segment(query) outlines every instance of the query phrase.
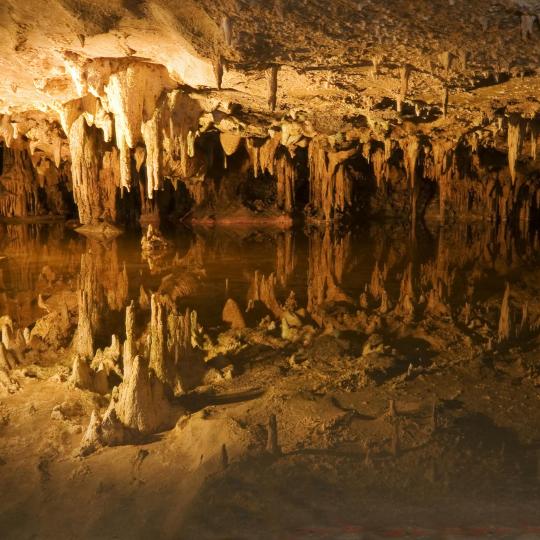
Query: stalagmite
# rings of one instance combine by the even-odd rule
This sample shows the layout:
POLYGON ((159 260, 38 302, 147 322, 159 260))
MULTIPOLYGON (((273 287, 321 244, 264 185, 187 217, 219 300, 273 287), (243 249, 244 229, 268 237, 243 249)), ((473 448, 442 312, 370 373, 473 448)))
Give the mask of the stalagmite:
POLYGON ((123 425, 145 434, 155 433, 160 430, 170 426, 170 406, 165 396, 164 386, 148 368, 147 362, 138 355, 133 360, 129 376, 123 381, 118 390, 118 400, 112 403, 118 418, 123 425))
POLYGON ((382 56, 378 55, 375 56, 371 58, 373 67, 372 72, 372 74, 373 78, 375 79, 378 77, 379 73, 379 67, 383 60, 382 56))
POLYGON ((508 159, 512 183, 514 185, 516 181, 516 165, 521 153, 523 142, 523 123, 521 117, 518 115, 514 114, 510 116, 508 124, 508 159))
POLYGON ((278 77, 279 65, 273 65, 265 71, 265 75, 267 83, 267 99, 268 107, 271 112, 275 111, 277 103, 278 77))
POLYGON ((237 303, 233 299, 229 298, 226 303, 223 309, 222 316, 222 320, 226 323, 230 324, 232 329, 241 329, 246 327, 245 321, 241 311, 237 303))
POLYGON ((197 313, 188 309, 184 314, 178 314, 168 308, 167 304, 158 295, 153 294, 151 298, 150 344, 149 349, 150 368, 155 372, 158 379, 171 389, 176 394, 181 394, 195 386, 202 375, 203 369, 197 341, 198 330, 197 313))
POLYGON ((224 72, 224 66, 223 57, 219 54, 213 65, 216 82, 216 88, 221 91, 224 72))
POLYGON ((101 424, 102 420, 98 412, 94 410, 91 415, 89 423, 82 439, 79 454, 83 457, 90 455, 102 446, 102 437, 101 424))
POLYGON ((82 356, 88 358, 93 356, 94 352, 94 342, 92 324, 92 317, 91 313, 92 309, 92 300, 88 291, 84 290, 80 290, 78 293, 78 301, 79 311, 77 329, 72 344, 73 350, 82 356))
POLYGON ((276 415, 272 414, 269 419, 268 426, 267 444, 266 448, 268 453, 274 456, 277 456, 281 454, 281 449, 278 443, 278 431, 276 415))
POLYGON ((126 337, 123 348, 123 378, 129 378, 131 369, 131 365, 136 354, 135 331, 135 308, 133 300, 126 309, 125 323, 126 337))
POLYGON ((283 313, 283 309, 276 298, 275 291, 276 279, 275 274, 271 274, 267 277, 257 271, 254 274, 254 275, 248 296, 248 301, 260 301, 269 309, 276 318, 281 318, 283 313))
POLYGON ((448 73, 452 66, 452 61, 453 63, 454 56, 451 52, 447 51, 444 52, 440 54, 439 55, 439 61, 443 68, 445 72, 446 76, 448 76, 448 73))
POLYGON ((93 385, 92 374, 91 369, 87 361, 80 355, 76 354, 73 361, 72 373, 70 379, 70 383, 74 385, 74 386, 83 390, 93 390, 93 385))

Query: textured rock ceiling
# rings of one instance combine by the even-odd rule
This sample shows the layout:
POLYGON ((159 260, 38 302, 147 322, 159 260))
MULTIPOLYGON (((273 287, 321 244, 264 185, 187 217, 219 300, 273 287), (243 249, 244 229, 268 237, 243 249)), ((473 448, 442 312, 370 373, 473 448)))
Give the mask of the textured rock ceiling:
MULTIPOLYGON (((412 103, 441 107, 445 86, 449 88, 449 114, 461 120, 477 112, 507 103, 533 113, 537 107, 539 31, 536 13, 540 14, 540 2, 478 0, 388 1, 348 0, 219 0, 149 1, 5 0, 0 7, 0 95, 2 113, 37 109, 44 112, 57 111, 63 103, 81 96, 76 77, 89 59, 128 58, 164 65, 173 81, 200 89, 216 89, 215 65, 222 57, 225 68, 222 93, 212 94, 218 99, 237 102, 257 112, 267 111, 267 86, 263 72, 271 63, 279 64, 277 116, 298 106, 312 113, 318 130, 332 131, 383 103, 382 98, 395 99, 400 94, 402 73, 408 64, 411 70, 406 99, 412 103)), ((396 116, 390 108, 371 115, 392 119, 396 116)))

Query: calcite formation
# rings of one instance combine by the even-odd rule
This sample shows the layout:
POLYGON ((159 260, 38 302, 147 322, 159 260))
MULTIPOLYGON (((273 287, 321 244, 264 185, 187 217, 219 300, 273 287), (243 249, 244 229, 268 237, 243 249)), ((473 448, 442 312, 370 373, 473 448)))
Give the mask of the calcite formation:
POLYGON ((430 27, 414 24, 408 14, 411 4, 398 0, 382 5, 344 0, 338 13, 312 2, 277 4, 270 17, 262 4, 187 1, 180 7, 143 2, 135 9, 122 3, 86 2, 71 5, 58 1, 48 2, 45 16, 20 25, 31 10, 40 10, 39 1, 21 3, 7 0, 0 13, 3 40, 0 55, 5 80, 0 83, 1 215, 5 217, 77 217, 88 229, 104 223, 126 226, 133 221, 170 217, 208 221, 274 220, 285 224, 303 214, 310 220, 327 222, 371 214, 413 219, 527 221, 539 214, 536 145, 539 108, 535 96, 539 85, 536 58, 539 52, 536 7, 523 2, 482 0, 471 5, 439 0, 414 8, 418 20, 430 20, 430 27), (265 20, 264 46, 255 39, 254 20, 265 20), (375 40, 367 39, 367 26, 378 29, 375 40))

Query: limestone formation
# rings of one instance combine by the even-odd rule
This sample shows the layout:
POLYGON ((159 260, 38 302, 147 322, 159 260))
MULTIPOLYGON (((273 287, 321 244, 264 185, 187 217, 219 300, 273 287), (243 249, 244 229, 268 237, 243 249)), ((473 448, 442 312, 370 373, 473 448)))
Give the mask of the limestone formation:
POLYGON ((136 356, 133 360, 129 375, 122 383, 118 390, 118 399, 113 402, 117 417, 124 426, 134 429, 144 434, 154 433, 169 426, 170 407, 165 396, 165 389, 162 383, 148 368, 148 364, 142 357, 136 356))
POLYGON ((273 65, 266 70, 265 74, 267 81, 268 88, 267 92, 268 96, 267 101, 269 109, 272 113, 275 111, 277 103, 278 77, 279 66, 273 65))
POLYGON ((508 341, 510 339, 512 332, 512 326, 510 306, 510 284, 507 282, 504 295, 501 306, 500 313, 498 331, 498 337, 500 342, 508 341))
POLYGON ((123 346, 123 378, 125 379, 129 378, 132 364, 137 352, 137 346, 135 338, 135 308, 133 300, 126 309, 125 322, 126 339, 123 346))
POLYGON ((284 310, 277 300, 275 290, 276 282, 276 278, 274 274, 271 274, 267 277, 257 271, 256 271, 253 277, 252 285, 248 294, 248 302, 254 302, 259 301, 263 303, 266 307, 276 318, 280 318, 284 310))
POLYGON ((158 379, 175 394, 181 394, 194 387, 202 377, 204 368, 201 361, 198 339, 199 329, 196 312, 188 310, 183 314, 179 314, 168 306, 165 300, 154 293, 151 298, 151 316, 149 334, 149 366, 155 373, 158 379))
POLYGON ((223 309, 222 316, 222 320, 226 323, 230 324, 232 329, 242 329, 246 327, 245 319, 237 303, 233 299, 229 298, 226 303, 223 309))

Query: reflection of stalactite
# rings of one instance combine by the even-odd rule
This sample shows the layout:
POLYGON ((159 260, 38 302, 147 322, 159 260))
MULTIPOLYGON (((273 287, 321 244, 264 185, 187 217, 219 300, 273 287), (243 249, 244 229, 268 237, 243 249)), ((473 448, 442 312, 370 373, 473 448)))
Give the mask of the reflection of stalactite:
POLYGON ((396 309, 397 313, 407 319, 411 319, 415 317, 416 303, 416 295, 415 291, 413 267, 412 263, 409 263, 402 277, 400 289, 400 297, 396 309))
POLYGON ((81 266, 79 280, 78 303, 78 322, 72 344, 72 347, 75 352, 86 358, 92 358, 95 351, 95 340, 96 336, 101 329, 102 317, 102 313, 104 306, 103 290, 98 279, 98 267, 96 259, 92 253, 84 253, 81 258, 81 266))
POLYGON ((96 348, 96 339, 100 337, 103 331, 105 322, 111 310, 122 311, 127 301, 128 289, 128 278, 126 268, 119 263, 116 242, 111 242, 106 245, 87 239, 89 250, 81 256, 81 262, 79 278, 79 320, 73 341, 73 347, 75 351, 83 356, 92 356, 96 348))
POLYGON ((290 277, 294 271, 296 262, 293 232, 288 231, 279 234, 277 238, 276 255, 276 276, 281 286, 285 287, 287 284, 290 277))
POLYGON ((350 302, 350 297, 345 294, 341 288, 344 270, 350 250, 350 233, 337 237, 331 228, 327 227, 322 231, 314 231, 310 237, 309 254, 308 287, 308 310, 315 319, 321 325, 320 309, 326 302, 350 302))
POLYGON ((280 318, 284 310, 277 300, 275 291, 276 281, 276 277, 274 273, 271 274, 267 277, 258 271, 255 271, 251 285, 248 294, 248 304, 258 301, 262 302, 275 317, 280 318))
POLYGON ((512 328, 510 306, 510 284, 507 282, 504 295, 501 306, 500 313, 498 329, 498 337, 500 342, 503 342, 509 340, 511 336, 512 328))
POLYGON ((508 159, 512 183, 514 185, 516 181, 516 165, 521 153, 523 142, 523 124, 519 115, 511 115, 508 124, 508 159))

